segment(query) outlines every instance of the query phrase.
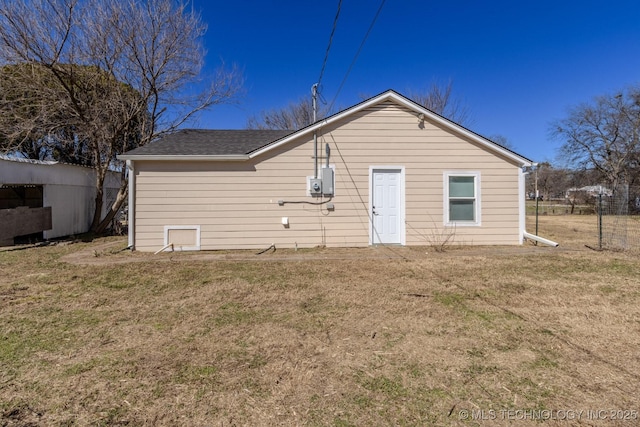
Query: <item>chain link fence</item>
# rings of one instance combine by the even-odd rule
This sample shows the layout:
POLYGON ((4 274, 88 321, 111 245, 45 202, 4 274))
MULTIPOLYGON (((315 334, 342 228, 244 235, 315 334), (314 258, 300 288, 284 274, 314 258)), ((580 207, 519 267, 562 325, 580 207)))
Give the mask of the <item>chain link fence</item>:
POLYGON ((629 195, 629 185, 623 184, 609 192, 602 192, 596 196, 596 205, 595 207, 598 218, 598 248, 612 250, 635 250, 640 249, 640 216, 630 214, 636 211, 635 206, 640 200, 630 200, 629 195))
POLYGON ((589 246, 595 249, 612 250, 640 250, 640 196, 630 196, 629 187, 626 183, 612 190, 604 186, 592 186, 589 191, 582 191, 568 194, 566 199, 527 201, 527 215, 538 215, 542 216, 561 215, 588 215, 593 217, 593 226, 589 246))

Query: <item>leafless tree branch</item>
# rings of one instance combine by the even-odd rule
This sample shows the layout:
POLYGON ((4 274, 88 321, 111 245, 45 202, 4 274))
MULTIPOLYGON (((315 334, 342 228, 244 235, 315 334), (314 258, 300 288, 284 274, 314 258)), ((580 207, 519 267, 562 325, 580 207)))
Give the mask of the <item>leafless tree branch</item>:
POLYGON ((560 152, 567 165, 580 169, 596 169, 603 179, 614 188, 623 181, 632 184, 638 179, 638 161, 640 157, 640 89, 632 87, 621 93, 596 97, 592 103, 584 103, 569 110, 567 117, 552 123, 550 130, 551 136, 562 141, 560 152))
POLYGON ((199 15, 184 0, 28 0, 22 1, 0 0, 0 148, 6 151, 16 151, 30 157, 52 157, 96 167, 96 209, 92 229, 99 232, 105 228, 126 198, 127 186, 125 180, 107 217, 101 217, 104 179, 108 170, 122 168, 115 155, 149 142, 163 133, 172 132, 200 112, 217 104, 234 101, 242 86, 241 73, 236 67, 222 68, 213 76, 204 76, 212 83, 204 85, 202 77, 205 53, 202 41, 206 28, 199 15))

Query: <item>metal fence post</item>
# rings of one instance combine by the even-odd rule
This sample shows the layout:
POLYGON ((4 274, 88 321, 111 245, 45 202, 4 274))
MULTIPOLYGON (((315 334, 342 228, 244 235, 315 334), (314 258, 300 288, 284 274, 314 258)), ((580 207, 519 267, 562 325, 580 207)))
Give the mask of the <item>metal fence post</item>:
POLYGON ((603 235, 602 226, 602 195, 601 191, 598 195, 598 229, 599 235, 598 239, 599 243, 599 249, 602 250, 602 239, 603 235))

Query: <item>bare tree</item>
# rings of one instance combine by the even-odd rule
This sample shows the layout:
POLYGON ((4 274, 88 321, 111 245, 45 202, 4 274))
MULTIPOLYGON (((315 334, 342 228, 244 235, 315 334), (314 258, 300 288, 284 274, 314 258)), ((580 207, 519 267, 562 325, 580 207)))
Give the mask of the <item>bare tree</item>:
POLYGON ((570 110, 566 118, 554 122, 551 127, 551 135, 562 141, 560 152, 569 166, 581 170, 595 169, 606 182, 614 189, 621 183, 626 182, 631 184, 638 178, 640 147, 640 89, 630 88, 625 91, 612 95, 599 96, 590 104, 582 104, 570 110))
POLYGON ((181 0, 26 0, 21 2, 0 0, 0 66, 23 65, 14 69, 25 70, 11 81, 23 87, 21 103, 27 110, 16 111, 17 102, 7 102, 7 96, 1 96, 0 114, 13 121, 12 131, 4 133, 5 149, 7 140, 16 148, 35 141, 52 140, 69 144, 82 144, 83 157, 90 156, 90 163, 96 170, 96 208, 91 229, 96 232, 103 232, 127 196, 127 179, 124 168, 116 160, 116 155, 136 146, 145 144, 163 134, 174 130, 201 111, 217 104, 230 101, 238 92, 241 86, 240 73, 235 69, 220 69, 207 86, 202 86, 200 76, 205 54, 202 44, 202 36, 206 29, 198 13, 181 0), (102 218, 103 186, 107 171, 120 168, 124 177, 115 201, 102 218), (29 73, 38 77, 31 82, 29 73))
POLYGON ((9 65, 0 68, 0 110, 9 113, 0 115, 0 133, 2 137, 2 148, 32 159, 52 159, 68 163, 94 167, 102 162, 94 156, 92 150, 92 141, 87 139, 85 124, 89 115, 94 122, 103 121, 102 125, 120 126, 120 131, 112 132, 114 138, 126 138, 128 133, 128 141, 120 141, 115 154, 138 145, 140 133, 136 126, 145 121, 146 112, 138 106, 143 105, 140 94, 129 86, 115 80, 112 75, 93 66, 61 65, 59 69, 61 79, 53 75, 46 67, 36 63, 9 65), (85 118, 81 119, 67 103, 67 86, 83 93, 81 99, 84 104, 85 118), (129 110, 139 115, 130 115, 129 110))
POLYGON ((565 184, 565 188, 564 192, 565 202, 569 204, 571 208, 570 213, 573 214, 577 206, 582 205, 595 205, 595 197, 583 188, 593 186, 602 176, 599 172, 593 169, 578 169, 576 170, 565 170, 565 175, 564 180, 565 184))
POLYGON ((430 87, 422 90, 409 92, 407 96, 415 102, 428 109, 460 125, 470 125, 470 112, 467 106, 462 103, 461 100, 453 96, 453 82, 449 81, 446 85, 440 84, 436 82, 432 83, 430 87))
MULTIPOLYGON (((312 101, 310 96, 301 98, 296 102, 291 102, 287 107, 263 111, 259 115, 250 117, 247 122, 247 129, 281 129, 298 130, 312 123, 313 117, 312 101)), ((408 97, 418 104, 459 124, 465 125, 469 119, 469 109, 452 96, 453 84, 451 82, 443 86, 435 83, 428 89, 416 92, 410 92, 408 97)), ((318 119, 325 117, 333 112, 320 107, 317 115, 318 119)), ((360 94, 361 99, 369 99, 370 95, 360 94)))
POLYGON ((507 137, 503 135, 499 134, 495 134, 487 138, 490 140, 496 143, 501 146, 510 150, 513 150, 513 146, 507 137))
POLYGON ((561 167, 554 165, 547 161, 538 164, 535 173, 531 173, 527 177, 529 181, 528 191, 530 195, 535 195, 535 179, 537 179, 537 188, 540 196, 545 200, 560 199, 564 199, 566 194, 567 189, 581 183, 580 179, 585 175, 582 173, 576 174, 571 171, 561 167))
MULTIPOLYGON (((248 119, 246 127, 249 129, 270 129, 297 130, 310 125, 313 121, 313 109, 311 97, 301 97, 297 102, 292 102, 286 107, 279 109, 274 109, 266 111, 262 111, 259 115, 254 115, 248 119)), ((320 110, 317 114, 317 118, 323 118, 325 113, 324 110, 320 110)))

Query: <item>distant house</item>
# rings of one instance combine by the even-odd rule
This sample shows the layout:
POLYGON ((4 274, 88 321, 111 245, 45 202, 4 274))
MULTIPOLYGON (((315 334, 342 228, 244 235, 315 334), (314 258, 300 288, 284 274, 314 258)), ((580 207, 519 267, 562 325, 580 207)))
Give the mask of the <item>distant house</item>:
POLYGON ((139 251, 178 250, 255 249, 271 247, 358 247, 381 244, 402 245, 429 245, 446 236, 461 244, 488 245, 520 245, 525 235, 525 193, 524 168, 532 165, 530 160, 496 144, 422 107, 394 91, 388 91, 297 131, 231 130, 183 130, 120 156, 129 167, 129 243, 139 251))
MULTIPOLYGON (((95 207, 95 171, 90 168, 51 161, 40 161, 0 155, 0 245, 12 245, 16 237, 31 236, 49 239, 88 232, 92 221, 95 207)), ((105 181, 105 202, 114 199, 120 185, 119 173, 109 172, 105 181)))
POLYGON ((575 187, 569 188, 566 192, 565 198, 574 200, 573 199, 581 197, 584 198, 585 196, 589 198, 592 197, 596 197, 599 195, 610 197, 613 195, 613 191, 608 188, 601 185, 589 185, 591 186, 575 187))

